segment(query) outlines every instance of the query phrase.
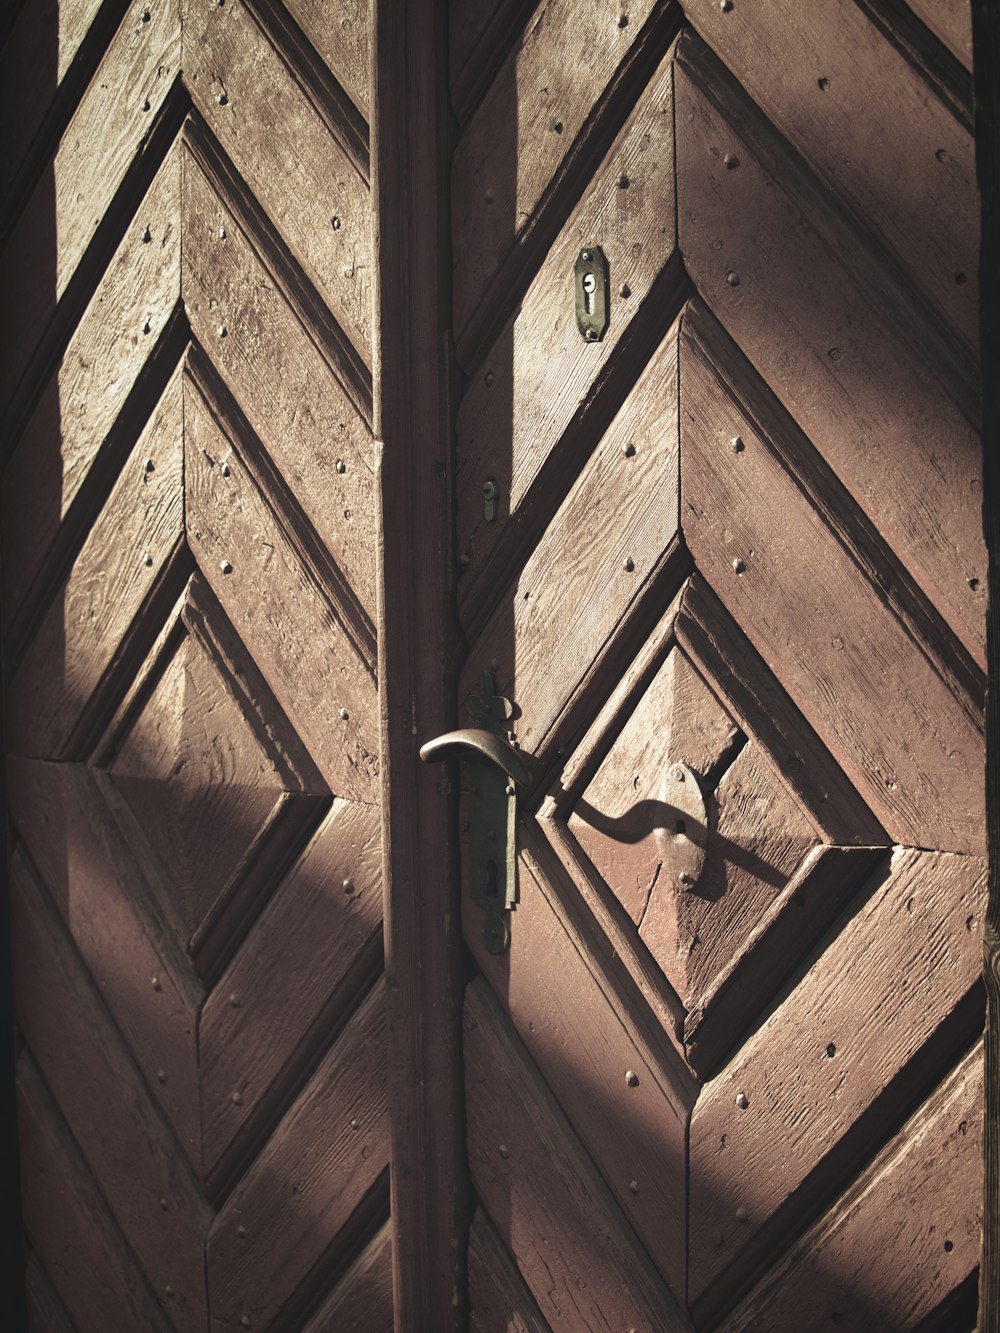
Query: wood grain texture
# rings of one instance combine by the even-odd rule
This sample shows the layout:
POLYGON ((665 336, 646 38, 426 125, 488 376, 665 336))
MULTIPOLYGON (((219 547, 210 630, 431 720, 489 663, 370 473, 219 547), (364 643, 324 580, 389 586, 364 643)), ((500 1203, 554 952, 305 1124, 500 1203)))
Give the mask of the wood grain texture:
POLYGON ((197 1170, 200 1138, 197 1061, 193 1038, 202 994, 177 946, 156 919, 133 859, 105 811, 90 775, 82 767, 8 758, 8 797, 17 830, 36 869, 72 934, 75 945, 183 1148, 197 1170))
POLYGON ((685 10, 694 27, 738 76, 749 95, 840 198, 878 238, 914 284, 971 349, 977 338, 977 199, 971 134, 930 93, 917 71, 885 38, 859 6, 843 0, 795 16, 778 0, 724 10, 712 0, 694 0, 685 10), (957 284, 959 272, 969 280, 957 284))
POLYGON ((631 1231, 483 982, 468 986, 465 1011, 466 1090, 471 1168, 477 1191, 499 1234, 512 1251, 523 1276, 552 1332, 603 1328, 684 1329, 686 1323, 631 1233, 631 1231))
POLYGON ((24 1281, 27 1310, 27 1326, 30 1333, 76 1333, 68 1313, 36 1253, 32 1251, 28 1254, 24 1267, 24 1281))
POLYGON ((393 1315, 391 1252, 391 1231, 388 1222, 378 1232, 374 1238, 352 1264, 317 1311, 304 1326, 302 1333, 394 1333, 393 1315))
POLYGON ((699 568, 895 841, 913 846, 972 852, 982 847, 982 738, 978 699, 970 699, 946 674, 936 656, 937 643, 916 640, 843 541, 839 515, 813 481, 807 446, 791 428, 765 436, 725 374, 693 354, 685 333, 681 352, 683 528, 699 568), (730 442, 737 436, 744 445, 739 451, 730 442))
POLYGON ((85 1161, 29 1054, 23 1053, 18 1062, 18 1124, 20 1137, 21 1183, 25 1230, 33 1248, 43 1260, 71 1317, 76 1333, 103 1333, 112 1328, 140 1328, 155 1333, 168 1333, 175 1327, 150 1288, 101 1197, 85 1161))
POLYGON ((502 1328, 508 1333, 549 1333, 549 1329, 515 1265, 511 1255, 481 1208, 477 1208, 470 1230, 469 1249, 470 1327, 473 1333, 491 1333, 502 1328))
POLYGON ((389 1162, 389 1116, 386 1082, 383 986, 379 983, 366 998, 215 1219, 208 1237, 206 1256, 212 1328, 231 1328, 245 1318, 264 1327, 271 1322, 328 1250, 389 1162))
POLYGON ((684 1228, 687 1205, 684 1167, 687 1115, 693 1097, 689 1077, 663 1036, 654 1046, 642 1019, 630 1011, 630 1001, 611 960, 603 960, 600 949, 558 899, 532 844, 524 821, 519 830, 518 903, 510 918, 510 951, 498 956, 487 953, 482 940, 483 911, 467 899, 462 908, 465 939, 483 973, 504 1003, 513 1024, 650 1255, 675 1292, 683 1289, 684 1228), (625 1080, 630 1069, 638 1082, 625 1080))
MULTIPOLYGON (((615 351, 645 297, 675 249, 672 131, 672 60, 665 59, 642 95, 634 115, 613 143, 579 203, 572 212, 520 304, 473 377, 458 414, 458 544, 470 562, 459 591, 460 615, 468 626, 477 598, 491 606, 497 595, 481 586, 494 550, 524 498, 552 453, 581 449, 578 434, 615 351), (570 274, 581 248, 594 243, 600 238, 611 272, 611 324, 602 342, 584 345, 577 329, 570 274), (497 520, 485 523, 481 485, 491 475, 499 485, 497 520), (631 290, 628 299, 616 296, 623 283, 631 290), (624 173, 629 183, 626 190, 618 184, 624 173)), ((665 334, 669 311, 657 332, 665 334)))
POLYGON ((642 589, 676 535, 678 518, 677 328, 676 324, 661 344, 548 527, 491 622, 470 653, 458 687, 463 697, 474 692, 485 666, 492 670, 500 693, 515 700, 520 712, 516 730, 521 747, 533 753, 541 750, 568 700, 598 656, 607 650, 615 628, 642 589))
POLYGON ((948 48, 966 68, 972 69, 973 63, 972 19, 972 5, 969 0, 907 0, 909 7, 948 48))
MULTIPOLYGON (((939 380, 937 372, 948 365, 948 352, 922 337, 922 318, 900 306, 883 265, 862 269, 849 235, 829 230, 828 219, 837 219, 836 202, 817 193, 768 127, 699 43, 682 44, 678 65, 680 232, 685 262, 699 290, 771 390, 778 397, 971 654, 982 662, 985 582, 979 516, 982 490, 974 364, 956 365, 939 380), (920 336, 915 347, 906 343, 915 332, 920 336)), ((931 154, 930 166, 949 172, 952 158, 940 164, 931 154)), ((926 171, 913 179, 923 191, 926 171)), ((959 186, 949 181, 946 196, 959 186)))
POLYGON ((652 0, 631 4, 627 26, 617 24, 620 9, 615 0, 605 0, 582 7, 569 0, 543 0, 465 131, 453 156, 454 317, 459 339, 491 276, 532 216, 543 191, 653 8, 652 0))
POLYGON ((187 0, 184 15, 184 70, 194 104, 323 298, 364 362, 370 362, 371 318, 371 208, 367 184, 332 133, 326 106, 316 104, 312 88, 287 64, 288 54, 277 46, 275 32, 257 5, 246 3, 211 6, 187 0))
POLYGON ((375 808, 337 801, 310 843, 269 902, 243 946, 206 1001, 199 1023, 206 1167, 211 1170, 236 1135, 254 1115, 260 1103, 270 1103, 269 1090, 289 1064, 295 1068, 315 1050, 352 997, 358 981, 359 957, 370 968, 373 949, 380 949, 382 917, 379 817, 375 808))
POLYGON ((915 1328, 934 1311, 942 1293, 953 1290, 976 1269, 979 1242, 981 1165, 978 1149, 982 1123, 982 1046, 977 1044, 824 1217, 808 1230, 722 1326, 726 1333, 796 1333, 829 1328, 832 1322, 850 1330, 915 1328))
POLYGON ((535 8, 534 0, 487 0, 482 4, 474 6, 466 4, 461 0, 451 0, 449 8, 449 51, 448 72, 454 110, 460 124, 464 125, 490 86, 535 8))
POLYGON ((5 614, 8 625, 16 618, 60 528, 99 456, 111 429, 143 371, 180 297, 180 157, 173 152, 161 167, 66 348, 57 371, 43 393, 13 453, 4 478, 3 522, 5 614), (37 481, 40 475, 58 477, 57 495, 37 481))
POLYGON ((367 663, 360 657, 307 552, 298 549, 293 525, 273 510, 239 450, 238 438, 223 432, 199 385, 188 375, 185 384, 186 515, 194 551, 208 582, 242 639, 253 643, 256 663, 335 794, 371 801, 377 766, 374 720, 374 684, 367 663))
POLYGON ((367 121, 370 116, 370 51, 373 5, 371 0, 289 0, 288 9, 367 121))
POLYGON ((201 1257, 210 1211, 177 1145, 58 918, 24 860, 14 860, 11 926, 19 942, 14 972, 15 1008, 18 1025, 76 1140, 100 1184, 102 1194, 156 1292, 178 1322, 193 1325, 207 1321, 207 1308, 201 1257), (110 1110, 117 1105, 127 1106, 127 1113, 116 1117, 110 1110))
POLYGON ((44 758, 66 757, 81 717, 181 535, 183 519, 181 386, 179 373, 170 382, 128 458, 99 517, 92 526, 65 583, 41 625, 10 686, 7 743, 13 752, 44 758), (148 458, 155 466, 147 471, 148 458))
POLYGON ((180 28, 176 0, 136 0, 128 8, 98 70, 64 132, 50 169, 39 183, 0 256, 0 281, 10 308, 19 312, 17 322, 6 322, 0 346, 0 403, 6 408, 52 313, 146 136, 178 70, 180 28), (50 274, 47 290, 38 292, 37 274, 50 274))
POLYGON ((336 355, 289 288, 288 275, 268 260, 258 237, 247 231, 221 181, 212 181, 194 157, 198 144, 191 138, 184 187, 186 229, 183 295, 191 325, 269 454, 275 491, 292 494, 335 561, 360 606, 369 638, 374 617, 375 573, 371 534, 375 519, 373 443, 368 425, 339 378, 336 355))
POLYGON ((898 849, 893 855, 890 871, 786 998, 765 1021, 726 1069, 707 1085, 694 1110, 691 1125, 691 1202, 690 1299, 705 1312, 719 1301, 726 1270, 746 1271, 794 1220, 810 1209, 810 1179, 862 1114, 870 1122, 896 1113, 886 1091, 978 980, 980 966, 978 940, 985 903, 985 865, 975 858, 898 849))

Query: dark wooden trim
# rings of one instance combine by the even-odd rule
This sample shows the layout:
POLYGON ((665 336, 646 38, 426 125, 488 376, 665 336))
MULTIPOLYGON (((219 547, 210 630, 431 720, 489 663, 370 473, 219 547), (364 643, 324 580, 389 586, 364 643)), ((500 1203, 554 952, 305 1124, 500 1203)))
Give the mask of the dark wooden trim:
POLYGON ((974 75, 977 170, 981 193, 982 220, 980 272, 981 317, 980 321, 983 407, 984 517, 988 552, 989 600, 987 635, 986 784, 989 891, 984 943, 984 975, 987 997, 987 1028, 985 1049, 984 1186, 983 1248, 981 1261, 979 1333, 1000 1333, 1000 706, 997 699, 1000 688, 1000 9, 995 0, 973 0, 974 75))
POLYGON ((372 82, 372 165, 374 196, 375 337, 373 351, 374 424, 380 504, 378 642, 389 1085, 392 1125, 391 1209, 395 1327, 408 1333, 457 1331, 467 1323, 464 1269, 468 1220, 461 1062, 461 968, 454 800, 442 769, 419 762, 418 745, 454 725, 456 644, 452 610, 452 414, 450 402, 449 114, 447 104, 447 4, 442 0, 376 0, 372 82))

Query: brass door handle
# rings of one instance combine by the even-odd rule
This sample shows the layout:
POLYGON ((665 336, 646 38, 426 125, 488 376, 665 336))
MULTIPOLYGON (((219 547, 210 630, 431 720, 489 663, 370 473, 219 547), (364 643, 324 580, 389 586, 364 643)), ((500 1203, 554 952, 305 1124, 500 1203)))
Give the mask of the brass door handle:
POLYGON ((454 755, 463 761, 463 788, 468 804, 468 872, 472 898, 484 910, 483 939, 488 952, 500 955, 510 943, 508 915, 516 903, 516 784, 528 782, 528 774, 519 756, 505 736, 483 728, 464 728, 444 734, 420 746, 420 758, 426 762, 442 761, 454 755))
POLYGON ((474 755, 495 763, 510 779, 522 784, 528 782, 528 774, 514 748, 506 739, 484 728, 463 728, 446 733, 422 745, 419 752, 421 759, 428 763, 445 760, 457 752, 458 756, 468 762, 476 762, 474 755))

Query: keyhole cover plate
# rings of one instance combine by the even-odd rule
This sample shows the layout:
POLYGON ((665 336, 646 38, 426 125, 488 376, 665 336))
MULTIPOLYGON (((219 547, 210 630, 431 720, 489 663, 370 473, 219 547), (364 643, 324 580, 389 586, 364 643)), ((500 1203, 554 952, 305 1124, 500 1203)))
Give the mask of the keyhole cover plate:
POLYGON ((585 246, 580 253, 574 266, 576 319, 581 336, 588 342, 598 342, 603 338, 609 323, 608 295, 609 275, 608 263, 601 246, 585 246))

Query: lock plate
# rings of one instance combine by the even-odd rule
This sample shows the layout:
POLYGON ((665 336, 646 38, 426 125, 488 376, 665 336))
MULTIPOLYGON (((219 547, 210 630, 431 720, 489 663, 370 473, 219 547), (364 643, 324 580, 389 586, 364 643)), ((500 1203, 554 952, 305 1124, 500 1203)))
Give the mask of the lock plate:
POLYGON ((708 833, 708 817, 698 778, 692 770, 682 763, 672 763, 664 777, 660 791, 660 800, 666 811, 661 827, 656 829, 655 836, 664 871, 678 891, 689 892, 696 888, 705 864, 708 833))
POLYGON ((600 246, 587 246, 580 252, 574 267, 576 320, 581 335, 587 342, 598 342, 603 338, 609 323, 608 295, 609 283, 609 269, 606 257, 600 246))
MULTIPOLYGON (((487 757, 485 745, 478 755, 470 749, 464 750, 463 787, 466 795, 469 829, 468 862, 471 897, 485 914, 482 930, 485 946, 490 953, 501 954, 509 945, 509 913, 516 904, 516 767, 512 776, 495 758, 487 757)), ((510 701, 496 693, 493 676, 488 670, 483 672, 479 691, 466 702, 466 709, 480 725, 499 739, 503 748, 509 748, 507 730, 513 711, 510 701)))

